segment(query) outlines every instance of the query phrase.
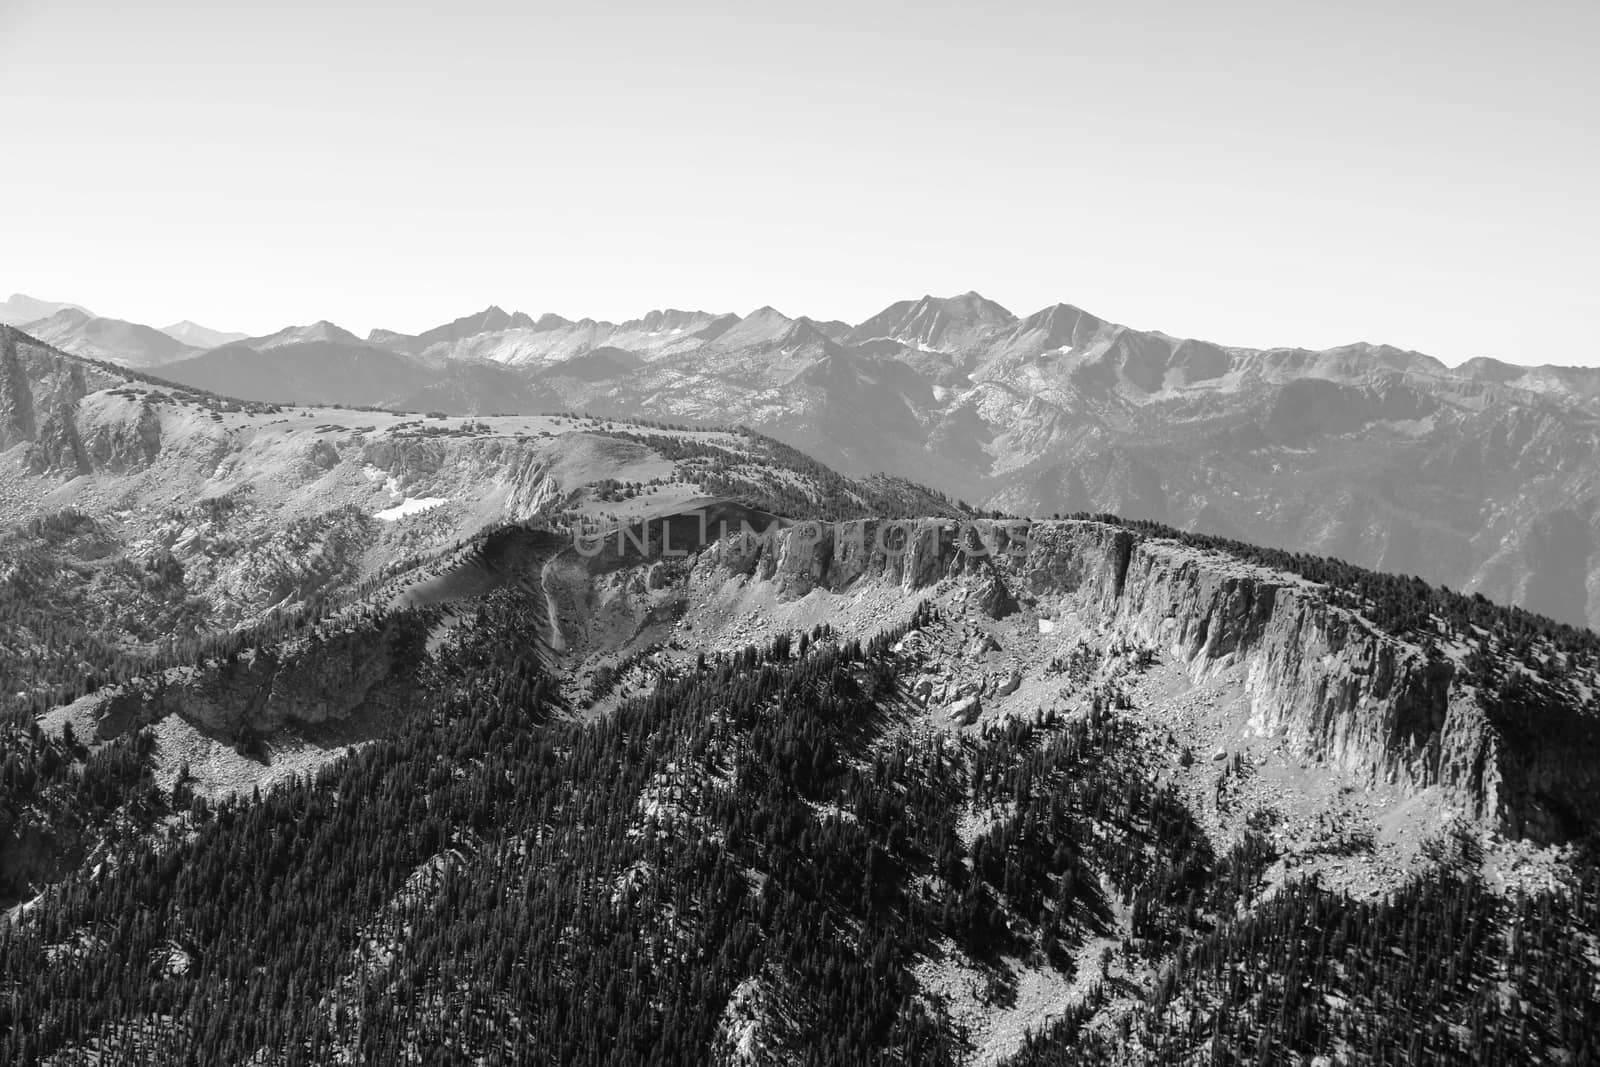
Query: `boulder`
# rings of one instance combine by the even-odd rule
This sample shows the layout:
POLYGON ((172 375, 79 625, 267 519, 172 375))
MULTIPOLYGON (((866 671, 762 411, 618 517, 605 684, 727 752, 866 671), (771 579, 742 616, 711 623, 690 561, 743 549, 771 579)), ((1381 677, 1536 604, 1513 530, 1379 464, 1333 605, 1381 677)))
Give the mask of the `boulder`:
POLYGON ((981 713, 981 698, 975 694, 960 698, 946 708, 951 719, 962 725, 970 725, 977 721, 981 713))

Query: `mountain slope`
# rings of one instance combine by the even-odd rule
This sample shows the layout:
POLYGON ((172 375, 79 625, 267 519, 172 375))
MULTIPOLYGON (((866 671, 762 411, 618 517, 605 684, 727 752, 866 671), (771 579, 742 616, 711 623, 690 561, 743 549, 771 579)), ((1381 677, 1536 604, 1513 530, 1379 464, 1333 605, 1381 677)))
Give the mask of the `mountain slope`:
POLYGON ((959 296, 941 299, 926 295, 918 301, 901 301, 854 327, 846 336, 846 340, 857 343, 886 339, 920 350, 964 353, 981 349, 998 333, 1016 322, 1016 317, 1004 308, 973 291, 959 296))
POLYGON ((167 638, 188 642, 220 630, 259 624, 276 611, 300 610, 373 580, 383 567, 431 553, 498 522, 529 520, 550 510, 622 516, 731 490, 774 512, 832 515, 949 509, 930 493, 886 482, 850 482, 769 440, 740 432, 605 423, 561 416, 460 419, 410 417, 381 412, 246 405, 73 357, 0 327, 0 522, 27 530, 23 536, 0 540, 0 582, 7 582, 6 609, 43 613, 24 628, 0 636, 0 658, 33 665, 0 681, 0 707, 88 656, 90 674, 120 669, 121 658, 155 653, 167 638))
POLYGON ((344 404, 371 404, 375 389, 382 388, 381 397, 403 397, 429 384, 433 376, 429 370, 404 357, 364 343, 300 338, 296 335, 276 335, 269 342, 239 342, 163 367, 161 373, 172 381, 219 393, 273 403, 344 404))
MULTIPOLYGON (((905 482, 851 479, 756 433, 551 415, 456 418, 242 404, 73 356, 0 327, 0 929, 0 1060, 7 1062, 403 1062, 424 1046, 461 1060, 805 1064, 1191 1061, 1219 1050, 1241 1061, 1584 1063, 1600 1020, 1600 872, 1583 843, 1600 828, 1600 636, 1391 574, 1106 516, 1037 522, 979 518, 905 482)), ((896 385, 884 365, 828 340, 790 388, 864 394, 861 419, 896 385)), ((1288 435, 1309 417, 1346 420, 1344 383, 1295 377, 1334 391, 1270 424, 1288 435)), ((772 313, 757 322, 775 352, 814 328, 772 313)), ((623 356, 603 352, 560 380, 604 382, 623 356)))
MULTIPOLYGON (((90 832, 111 833, 90 798, 128 797, 122 818, 182 827, 117 854, 163 858, 71 872, 0 931, 0 971, 27 1017, 53 1025, 0 1028, 9 1059, 101 1049, 152 1064, 307 1052, 315 1059, 383 1060, 395 1045, 439 1043, 466 1057, 765 1063, 1054 1061, 1190 1053, 1219 1027, 1233 1043, 1387 1063, 1400 1011, 1448 1020, 1476 1005, 1470 1027, 1429 1029, 1423 1048, 1493 1064, 1579 1055, 1600 1005, 1586 946, 1600 908, 1596 872, 1486 832, 1545 834, 1531 782, 1572 803, 1578 827, 1593 827, 1594 711, 1561 738, 1517 736, 1523 709, 1486 694, 1458 648, 1429 654, 1407 626, 1451 633, 1448 617, 1377 628, 1337 600, 1341 591, 1213 550, 1100 522, 842 524, 819 536, 800 523, 771 538, 694 539, 692 514, 592 555, 553 529, 495 530, 388 619, 331 617, 310 634, 217 662, 163 689, 94 697, 105 731, 94 770, 50 731, 31 744, 29 819, 42 803, 85 810, 90 832), (258 800, 222 799, 155 760, 146 732, 202 712, 205 694, 277 672, 269 705, 304 709, 348 675, 350 662, 385 664, 407 698, 389 701, 385 735, 258 800), (1266 1010, 1205 967, 1209 952, 1251 961, 1319 1007, 1309 1028, 1274 983, 1266 1010), (1273 934, 1289 923, 1322 934, 1296 965, 1273 934), (1321 916, 1343 910, 1363 921, 1334 942, 1321 916), (1492 1011, 1506 988, 1530 1005, 1522 1021, 1492 1011), (276 998, 295 1009, 262 1016, 254 1005, 276 998), (1437 981, 1458 950, 1473 964, 1437 981), (1193 1016, 1163 1010, 1186 997, 1193 1016)), ((1592 634, 1571 665, 1539 701, 1545 717, 1595 677, 1592 634)), ((1523 670, 1499 621, 1484 615, 1481 636, 1511 678, 1523 670)), ((271 765, 295 751, 274 732, 253 743, 271 765)), ((1559 637, 1535 639, 1528 661, 1565 654, 1559 637)), ((85 713, 84 704, 45 717, 51 731, 85 713)))
POLYGON ((417 356, 436 345, 448 347, 455 343, 485 333, 534 327, 534 320, 523 312, 507 313, 497 306, 491 306, 481 312, 461 318, 414 336, 409 336, 386 330, 374 330, 368 338, 369 342, 417 356))
POLYGON ((41 300, 19 293, 14 293, 4 301, 0 301, 0 325, 18 325, 47 318, 66 310, 73 310, 92 317, 93 313, 79 305, 41 300))
POLYGON ((27 323, 21 327, 25 332, 51 345, 75 354, 134 367, 154 367, 195 355, 198 349, 165 332, 127 321, 92 316, 73 308, 67 308, 47 318, 27 323))

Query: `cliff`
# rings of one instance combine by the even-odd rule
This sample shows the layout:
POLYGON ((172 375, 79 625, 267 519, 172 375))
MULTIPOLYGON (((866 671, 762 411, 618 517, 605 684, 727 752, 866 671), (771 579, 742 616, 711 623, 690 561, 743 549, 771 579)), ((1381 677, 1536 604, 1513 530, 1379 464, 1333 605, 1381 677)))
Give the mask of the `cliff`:
POLYGON ((92 391, 117 384, 117 378, 91 365, 41 346, 9 327, 0 326, 0 452, 20 443, 28 444, 27 463, 33 471, 57 470, 69 475, 88 472, 92 463, 75 421, 78 403, 92 391))
MULTIPOLYGON (((1579 838, 1600 824, 1600 722, 1594 708, 1592 667, 1572 667, 1554 684, 1539 684, 1521 662, 1504 664, 1503 678, 1530 679, 1528 685, 1485 689, 1465 665, 1465 645, 1422 642, 1384 631, 1334 599, 1324 586, 1226 555, 1096 522, 882 521, 773 525, 770 516, 740 508, 714 509, 707 536, 729 532, 686 559, 652 559, 657 539, 637 558, 613 547, 592 558, 564 548, 556 535, 509 532, 491 544, 533 539, 468 582, 451 571, 405 602, 427 604, 473 595, 513 579, 548 600, 550 632, 537 635, 554 649, 612 650, 674 618, 671 603, 703 595, 706 581, 738 577, 769 584, 778 600, 794 601, 816 590, 842 594, 867 581, 910 598, 948 578, 970 586, 981 609, 997 617, 1025 608, 1045 617, 1073 616, 1105 646, 1158 649, 1199 682, 1225 676, 1238 685, 1248 706, 1248 732, 1358 778, 1414 790, 1437 786, 1461 811, 1510 835, 1546 842, 1579 838)), ((230 738, 340 719, 401 700, 424 639, 412 613, 400 613, 380 625, 238 657, 87 697, 104 738, 171 713, 230 738)), ((686 525, 666 543, 699 547, 686 525)))
POLYGON ((841 592, 864 577, 897 585, 908 594, 946 577, 966 576, 1036 603, 1040 612, 1070 611, 1109 640, 1162 649, 1199 680, 1233 668, 1242 679, 1253 733, 1282 736, 1297 751, 1359 777, 1415 788, 1438 786, 1464 811, 1510 835, 1545 841, 1570 839, 1600 825, 1600 727, 1588 686, 1569 676, 1530 705, 1508 710, 1500 695, 1482 692, 1470 679, 1456 650, 1434 650, 1379 629, 1361 615, 1331 603, 1327 588, 1216 553, 1094 522, 975 522, 962 527, 928 521, 909 524, 862 523, 818 528, 790 526, 770 540, 733 538, 711 547, 706 561, 719 568, 773 582, 783 597, 801 597, 816 587, 841 592))

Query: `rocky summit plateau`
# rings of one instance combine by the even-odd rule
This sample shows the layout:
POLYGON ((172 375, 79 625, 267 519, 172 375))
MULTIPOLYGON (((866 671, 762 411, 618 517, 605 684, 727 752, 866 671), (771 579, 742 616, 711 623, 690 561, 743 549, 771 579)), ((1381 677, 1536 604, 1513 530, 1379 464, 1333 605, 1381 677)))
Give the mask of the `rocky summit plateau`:
MULTIPOLYGON (((328 322, 243 340, 149 370, 0 326, 0 1062, 26 1063, 684 1062, 730 1064, 1587 1063, 1599 1055, 1600 642, 1556 558, 1590 535, 1573 497, 1547 514, 1528 505, 1593 476, 1581 374, 1457 368, 1386 349, 1248 352, 1137 334, 1065 308, 1022 320, 972 294, 898 304, 861 325, 667 312, 619 326, 490 310, 418 336, 355 337, 328 322), (1358 565, 1373 551, 1457 566, 1460 586, 1358 565), (1278 547, 1310 523, 1362 523, 1332 554, 1278 547), (1417 468, 1357 478, 1361 449, 1417 468), (1476 524, 1503 531, 1501 553, 1478 560, 1476 524), (1574 609, 1558 619, 1527 609, 1558 593, 1574 609), (1254 526, 1225 517, 1272 498, 1254 526), (481 395, 531 411, 479 411, 481 395)), ((49 321, 99 321, 63 307, 49 321)))

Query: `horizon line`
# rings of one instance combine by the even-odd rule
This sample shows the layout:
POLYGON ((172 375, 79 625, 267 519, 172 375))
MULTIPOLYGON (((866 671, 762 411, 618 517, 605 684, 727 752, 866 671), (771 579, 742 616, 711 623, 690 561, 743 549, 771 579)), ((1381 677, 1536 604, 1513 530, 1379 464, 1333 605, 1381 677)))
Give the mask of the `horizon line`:
MULTIPOLYGON (((1022 315, 1008 306, 973 289, 945 296, 930 294, 893 300, 861 319, 826 318, 803 313, 789 315, 770 301, 744 313, 685 307, 659 306, 629 318, 614 319, 587 315, 574 317, 547 309, 536 314, 519 309, 509 310, 495 299, 475 310, 412 332, 380 326, 354 330, 327 316, 304 322, 291 322, 263 334, 217 326, 187 315, 164 326, 155 326, 151 322, 103 314, 77 301, 40 298, 22 290, 12 290, 5 301, 19 297, 45 304, 60 305, 54 313, 29 322, 4 324, 25 332, 24 327, 72 309, 84 312, 92 318, 127 323, 164 333, 185 324, 218 333, 241 335, 234 343, 264 339, 286 331, 328 324, 366 343, 379 331, 414 338, 422 333, 491 311, 528 318, 536 323, 552 316, 569 325, 619 326, 641 321, 651 315, 673 313, 733 317, 742 322, 763 311, 773 311, 790 321, 803 321, 816 326, 836 321, 855 329, 899 304, 916 304, 929 300, 943 302, 973 296, 1004 311, 1016 323, 1062 307, 1088 315, 1110 326, 1181 341, 1193 341, 1236 352, 1300 351, 1320 354, 1358 347, 1391 349, 1404 354, 1430 359, 1453 371, 1476 361, 1529 369, 1600 370, 1583 364, 1525 363, 1488 355, 1466 356, 1455 362, 1427 351, 1385 341, 1357 339, 1317 348, 1298 343, 1263 345, 1236 344, 1152 328, 1135 327, 1098 314, 1070 301, 1059 300, 1022 315)), ((197 348, 199 354, 213 349, 197 348)))

